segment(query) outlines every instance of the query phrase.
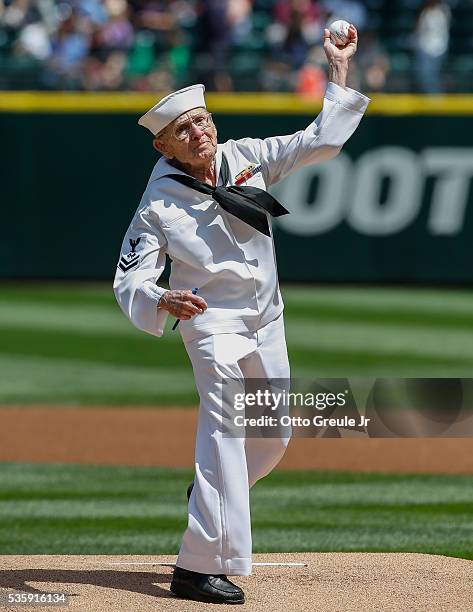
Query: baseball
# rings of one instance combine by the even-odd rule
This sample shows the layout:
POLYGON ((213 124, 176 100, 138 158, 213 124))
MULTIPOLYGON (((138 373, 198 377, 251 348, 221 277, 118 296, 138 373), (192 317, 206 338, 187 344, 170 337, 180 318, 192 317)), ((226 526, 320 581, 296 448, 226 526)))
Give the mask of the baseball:
POLYGON ((329 29, 331 35, 331 39, 334 44, 338 46, 344 46, 348 41, 348 32, 350 25, 347 21, 343 20, 337 20, 330 24, 329 29))

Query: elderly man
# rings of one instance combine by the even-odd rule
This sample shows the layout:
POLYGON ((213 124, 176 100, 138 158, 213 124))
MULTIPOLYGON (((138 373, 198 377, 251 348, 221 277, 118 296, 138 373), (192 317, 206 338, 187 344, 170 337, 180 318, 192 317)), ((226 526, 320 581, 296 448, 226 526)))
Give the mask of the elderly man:
POLYGON ((357 127, 370 99, 346 87, 347 64, 356 50, 357 33, 351 25, 348 42, 342 49, 332 45, 328 29, 324 34, 324 46, 329 64, 329 81, 320 115, 305 129, 291 135, 261 139, 244 138, 217 145, 217 131, 205 104, 202 85, 194 85, 166 96, 138 121, 153 133, 153 145, 162 155, 154 167, 141 201, 125 237, 114 284, 115 293, 120 306, 135 326, 158 337, 163 333, 165 318, 170 314, 180 320, 180 332, 192 364, 200 402, 195 454, 195 479, 189 490, 188 522, 172 579, 171 591, 178 596, 199 601, 219 603, 244 603, 244 593, 226 575, 250 575, 252 550, 249 499, 249 487, 273 469, 285 452, 289 438, 248 438, 224 435, 222 389, 225 379, 247 381, 251 379, 288 380, 290 376, 284 333, 282 297, 279 291, 270 217, 288 213, 265 189, 302 166, 322 162, 335 156, 357 127), (156 284, 164 268, 166 252, 172 260, 169 291, 156 284))

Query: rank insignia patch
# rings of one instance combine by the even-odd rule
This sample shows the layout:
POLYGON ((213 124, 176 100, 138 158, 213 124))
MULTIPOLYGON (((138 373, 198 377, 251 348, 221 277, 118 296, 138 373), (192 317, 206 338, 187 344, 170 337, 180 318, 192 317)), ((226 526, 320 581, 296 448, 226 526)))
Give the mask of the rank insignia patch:
POLYGON ((135 250, 141 239, 139 236, 136 240, 131 239, 129 240, 131 248, 130 252, 126 254, 121 256, 120 260, 118 265, 123 272, 127 271, 139 264, 140 258, 139 254, 135 250))
POLYGON ((237 174, 235 178, 235 185, 240 185, 256 174, 256 173, 261 172, 261 165, 254 164, 250 164, 250 165, 237 174))

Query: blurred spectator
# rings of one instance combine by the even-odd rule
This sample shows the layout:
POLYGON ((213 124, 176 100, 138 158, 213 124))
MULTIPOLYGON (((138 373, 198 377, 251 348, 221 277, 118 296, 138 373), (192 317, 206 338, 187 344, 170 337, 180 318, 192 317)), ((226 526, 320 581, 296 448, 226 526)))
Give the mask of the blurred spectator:
POLYGON ((288 65, 278 60, 270 58, 265 62, 261 77, 261 83, 263 90, 277 92, 287 92, 292 90, 293 88, 291 81, 291 72, 288 65))
POLYGON ((333 21, 342 19, 354 25, 360 33, 365 29, 367 22, 367 10, 363 3, 359 0, 323 0, 323 7, 327 14, 327 22, 330 23, 333 21))
POLYGON ((78 15, 85 16, 91 23, 98 24, 104 24, 107 20, 107 13, 104 6, 102 0, 76 0, 70 4, 77 12, 78 15))
POLYGON ((5 3, 2 12, 2 20, 4 25, 11 30, 20 30, 21 27, 26 24, 27 15, 30 9, 30 2, 27 0, 13 0, 9 3, 5 3))
POLYGON ((434 94, 442 92, 441 73, 441 68, 449 46, 450 7, 441 0, 425 0, 420 8, 415 29, 415 68, 418 79, 418 85, 421 92, 434 94))
POLYGON ((88 57, 93 29, 92 22, 88 16, 71 12, 60 24, 58 30, 52 39, 52 52, 47 62, 47 68, 44 75, 44 82, 48 87, 56 89, 76 89, 80 87, 81 77, 81 70, 84 60, 88 57))
POLYGON ((298 73, 295 91, 300 94, 319 98, 323 97, 327 83, 326 68, 326 57, 322 47, 320 46, 312 49, 307 60, 298 73))
POLYGON ((107 10, 108 18, 97 31, 94 38, 94 45, 97 55, 101 55, 103 59, 107 58, 111 52, 116 51, 128 52, 133 43, 134 35, 134 30, 128 16, 128 6, 125 0, 105 0, 104 6, 107 10))
POLYGON ((312 45, 319 43, 322 31, 321 14, 319 6, 311 0, 278 0, 274 7, 274 23, 269 26, 267 32, 268 41, 272 48, 274 57, 286 64, 293 70, 299 70, 305 63, 312 45))
POLYGON ((37 60, 42 61, 46 60, 51 54, 52 48, 48 33, 44 23, 40 21, 36 21, 28 24, 20 31, 18 38, 16 48, 17 53, 21 54, 25 54, 37 60))
POLYGON ((196 34, 196 59, 194 65, 203 82, 209 90, 222 91, 229 91, 233 89, 232 77, 226 68, 230 49, 232 26, 230 22, 229 4, 228 0, 200 0, 197 11, 196 34))
POLYGON ((114 91, 124 89, 125 84, 124 75, 124 69, 126 65, 126 55, 119 51, 114 51, 108 55, 105 61, 101 61, 93 57, 88 57, 83 65, 82 74, 82 85, 84 89, 92 91, 95 90, 109 90, 114 91))
POLYGON ((244 44, 248 39, 252 30, 252 4, 251 0, 228 0, 228 19, 231 35, 231 43, 234 45, 244 44))
POLYGON ((143 1, 135 3, 135 27, 139 30, 147 30, 154 32, 163 36, 173 28, 175 23, 175 17, 174 13, 170 8, 168 2, 163 0, 159 1, 143 1))
POLYGON ((380 42, 377 33, 373 30, 367 30, 360 35, 359 50, 356 57, 356 64, 358 75, 357 82, 352 83, 353 88, 361 88, 365 91, 373 92, 382 91, 385 89, 390 67, 389 57, 380 42))

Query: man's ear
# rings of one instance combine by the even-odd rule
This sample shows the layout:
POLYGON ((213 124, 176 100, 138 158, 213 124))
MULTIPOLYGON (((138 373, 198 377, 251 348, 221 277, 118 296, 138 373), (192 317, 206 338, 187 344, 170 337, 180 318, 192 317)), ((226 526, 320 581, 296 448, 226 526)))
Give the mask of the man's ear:
POLYGON ((163 140, 156 137, 153 141, 153 147, 160 153, 165 156, 169 158, 172 158, 172 153, 170 149, 163 140))

